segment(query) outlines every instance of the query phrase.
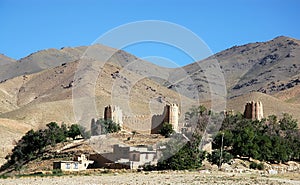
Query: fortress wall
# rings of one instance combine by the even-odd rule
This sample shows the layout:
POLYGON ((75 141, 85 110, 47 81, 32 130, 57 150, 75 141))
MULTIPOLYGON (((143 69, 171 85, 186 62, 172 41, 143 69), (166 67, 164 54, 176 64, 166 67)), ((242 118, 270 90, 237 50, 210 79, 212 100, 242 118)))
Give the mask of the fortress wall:
POLYGON ((145 115, 127 116, 123 116, 122 111, 118 106, 110 106, 105 107, 104 112, 104 119, 110 119, 120 125, 122 129, 130 131, 136 131, 140 133, 155 134, 159 133, 159 131, 162 127, 162 124, 165 122, 172 124, 173 128, 176 132, 179 132, 179 108, 177 104, 171 104, 165 106, 164 111, 161 115, 145 115))
POLYGON ((138 133, 151 134, 151 116, 147 115, 141 115, 139 116, 123 116, 123 129, 130 131, 137 131, 138 133))
POLYGON ((263 106, 261 101, 257 102, 251 101, 253 102, 247 102, 245 106, 244 114, 244 118, 249 119, 255 120, 253 119, 261 120, 263 117, 263 106))

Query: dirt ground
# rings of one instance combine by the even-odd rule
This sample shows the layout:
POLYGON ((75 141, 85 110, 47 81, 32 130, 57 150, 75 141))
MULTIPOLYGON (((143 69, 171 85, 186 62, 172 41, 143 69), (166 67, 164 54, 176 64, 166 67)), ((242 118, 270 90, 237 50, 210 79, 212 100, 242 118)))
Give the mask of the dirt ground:
POLYGON ((28 177, 14 178, 0 179, 0 185, 42 185, 40 184, 54 185, 58 184, 59 185, 90 185, 113 184, 136 184, 145 185, 168 184, 197 184, 216 185, 220 184, 225 185, 234 185, 238 184, 245 185, 259 184, 263 185, 267 184, 274 185, 284 184, 299 185, 300 183, 300 178, 297 178, 297 173, 295 177, 289 176, 268 176, 263 176, 258 174, 252 173, 245 173, 241 174, 235 173, 230 173, 220 172, 208 173, 205 171, 197 171, 193 172, 179 171, 173 171, 169 172, 147 172, 125 173, 116 173, 96 175, 87 175, 75 176, 69 175, 58 177, 28 177))

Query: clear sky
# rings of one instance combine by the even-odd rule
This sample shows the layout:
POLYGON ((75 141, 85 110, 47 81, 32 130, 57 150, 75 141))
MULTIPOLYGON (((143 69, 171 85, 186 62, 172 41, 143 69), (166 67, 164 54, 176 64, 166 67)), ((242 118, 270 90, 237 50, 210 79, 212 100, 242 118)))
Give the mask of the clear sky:
MULTIPOLYGON (((51 48, 60 48, 66 46, 75 46, 90 45, 100 36, 111 29, 124 24, 135 21, 152 20, 158 20, 169 21, 183 26, 189 29, 199 36, 209 46, 213 53, 215 53, 233 46, 245 44, 251 42, 266 41, 278 36, 283 35, 295 38, 300 40, 300 26, 299 22, 300 14, 300 0, 97 0, 51 0, 47 1, 35 0, 0 0, 0 21, 1 25, 0 30, 0 52, 12 58, 17 59, 24 57, 36 51, 51 48)), ((152 55, 170 58, 179 64, 182 65, 192 62, 186 58, 169 48, 165 48, 158 44, 149 44, 140 47, 138 45, 128 48, 128 51, 139 57, 152 56, 152 55)))

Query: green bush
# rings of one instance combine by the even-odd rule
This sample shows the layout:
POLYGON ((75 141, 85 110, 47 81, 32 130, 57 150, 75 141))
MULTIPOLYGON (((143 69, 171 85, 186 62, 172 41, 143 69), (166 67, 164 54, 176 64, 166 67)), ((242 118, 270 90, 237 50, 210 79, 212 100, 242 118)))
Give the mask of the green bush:
POLYGON ((251 162, 249 166, 250 169, 257 169, 258 164, 254 162, 251 162))
POLYGON ((161 130, 160 129, 159 134, 161 134, 161 135, 166 137, 166 138, 170 137, 172 133, 174 133, 173 127, 172 124, 166 123, 167 122, 163 123, 161 130))
POLYGON ((263 163, 259 163, 251 162, 249 166, 250 169, 253 169, 264 170, 264 164, 263 163))
POLYGON ((106 120, 102 118, 95 121, 96 120, 92 120, 91 127, 91 133, 93 136, 96 135, 112 133, 120 131, 121 129, 120 125, 116 123, 111 120, 110 119, 106 120))
POLYGON ((221 154, 220 150, 216 150, 211 153, 213 154, 208 154, 207 156, 208 160, 210 163, 218 165, 219 169, 223 163, 228 163, 233 159, 233 155, 228 152, 224 151, 222 153, 222 160, 221 158, 221 154))
POLYGON ((61 169, 53 169, 52 172, 52 174, 56 176, 60 176, 64 174, 63 173, 61 169))
POLYGON ((80 135, 81 135, 80 129, 79 125, 75 124, 72 124, 67 133, 67 136, 73 138, 75 140, 76 137, 80 135))
POLYGON ((259 163, 258 165, 257 163, 257 169, 260 170, 264 170, 264 164, 263 163, 259 163))

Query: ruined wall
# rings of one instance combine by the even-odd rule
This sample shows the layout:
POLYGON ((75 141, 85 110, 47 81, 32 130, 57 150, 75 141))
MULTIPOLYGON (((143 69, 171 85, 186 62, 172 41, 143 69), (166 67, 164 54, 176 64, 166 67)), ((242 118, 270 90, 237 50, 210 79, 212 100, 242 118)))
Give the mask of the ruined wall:
POLYGON ((244 114, 244 118, 255 120, 255 119, 260 120, 263 118, 263 107, 262 102, 258 102, 250 101, 252 102, 247 102, 245 106, 244 114))
POLYGON ((127 116, 123 116, 122 111, 118 106, 110 106, 105 107, 104 112, 104 118, 105 120, 110 119, 120 125, 122 129, 130 131, 137 131, 138 133, 151 134, 157 134, 162 127, 162 124, 165 122, 172 124, 173 128, 176 132, 179 132, 179 108, 177 104, 171 104, 165 106, 164 111, 162 114, 158 115, 139 115, 127 116))
POLYGON ((108 105, 110 106, 105 107, 104 112, 104 118, 105 120, 110 119, 114 122, 120 125, 122 129, 123 123, 123 114, 121 109, 119 108, 121 107, 116 106, 112 106, 108 105))
POLYGON ((139 133, 147 134, 151 134, 152 127, 151 124, 151 116, 149 115, 138 115, 134 116, 123 116, 123 129, 130 131, 136 131, 139 133))
POLYGON ((152 118, 152 133, 158 133, 158 131, 162 128, 162 124, 166 122, 172 125, 175 132, 179 132, 179 106, 176 104, 170 104, 165 106, 164 111, 161 115, 154 115, 152 118))

